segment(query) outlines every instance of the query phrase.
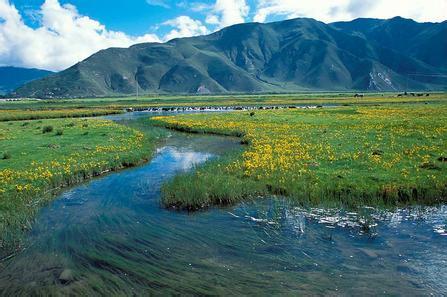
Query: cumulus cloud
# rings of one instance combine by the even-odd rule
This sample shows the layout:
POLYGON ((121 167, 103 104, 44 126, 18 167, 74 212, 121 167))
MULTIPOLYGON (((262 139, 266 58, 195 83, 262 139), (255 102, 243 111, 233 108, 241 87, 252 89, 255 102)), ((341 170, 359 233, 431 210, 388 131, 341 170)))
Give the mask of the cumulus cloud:
POLYGON ((217 26, 217 28, 221 28, 235 24, 244 23, 249 12, 250 8, 247 4, 245 0, 216 0, 215 4, 214 4, 206 18, 206 21, 208 24, 217 26))
POLYGON ((126 35, 125 33, 107 30, 105 26, 89 17, 80 15, 74 6, 69 4, 61 5, 58 0, 45 0, 39 11, 40 20, 38 28, 32 28, 26 25, 16 7, 7 0, 0 0, 0 64, 27 67, 33 67, 57 71, 66 68, 100 50, 110 47, 126 47, 136 43, 160 41, 156 35, 150 34, 135 37, 126 35))
MULTIPOLYGON (((180 1, 172 7, 182 8, 201 15, 198 20, 186 15, 179 16, 160 24, 156 28, 164 27, 168 31, 161 39, 155 34, 148 34, 141 36, 130 36, 122 32, 109 30, 101 23, 87 16, 81 15, 73 5, 67 4, 61 5, 59 0, 46 0, 37 11, 23 11, 24 14, 32 14, 33 27, 26 25, 21 14, 9 0, 0 0, 0 65, 10 65, 26 67, 33 67, 51 70, 60 70, 72 65, 98 51, 110 47, 125 47, 142 42, 165 41, 175 38, 206 34, 230 25, 251 21, 263 22, 274 19, 282 19, 298 17, 311 17, 326 22, 349 20, 359 17, 389 18, 398 15, 420 21, 445 21, 447 8, 447 0, 330 0, 251 0, 252 8, 247 4, 247 0, 215 0, 215 2, 202 2, 180 1)), ((149 4, 169 8, 168 0, 145 0, 149 4)))
POLYGON ((173 27, 171 31, 165 35, 164 39, 165 41, 181 37, 188 37, 198 35, 202 35, 208 33, 207 27, 202 24, 199 20, 195 20, 187 16, 180 16, 176 18, 165 22, 164 21, 163 25, 173 27))
POLYGON ((414 19, 418 21, 443 21, 446 19, 445 12, 447 9, 447 0, 398 0, 394 1, 384 0, 334 0, 330 1, 322 0, 258 0, 253 20, 259 22, 264 22, 270 17, 294 18, 295 17, 311 17, 326 22, 331 22, 343 20, 349 20, 360 17, 383 18, 390 18, 398 15, 400 16, 414 19))

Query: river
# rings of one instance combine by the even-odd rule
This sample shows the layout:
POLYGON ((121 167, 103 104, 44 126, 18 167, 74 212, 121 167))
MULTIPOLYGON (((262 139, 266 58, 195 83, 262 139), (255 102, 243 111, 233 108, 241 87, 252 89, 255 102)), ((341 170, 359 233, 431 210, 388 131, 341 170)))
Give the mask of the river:
MULTIPOLYGON (((303 208, 285 199, 265 198, 225 208, 215 208, 195 213, 177 212, 164 209, 160 204, 160 186, 178 173, 189 170, 232 149, 240 149, 238 139, 206 135, 193 135, 171 132, 169 137, 159 147, 153 159, 144 165, 103 176, 64 191, 51 203, 40 211, 27 240, 30 244, 24 251, 0 265, 0 296, 34 295, 146 295, 152 293, 160 294, 277 295, 289 294, 334 295, 447 295, 447 206, 415 207, 390 211, 382 211, 366 208, 358 212, 350 212, 337 209, 303 208)), ((149 114, 145 113, 130 113, 108 117, 124 123, 149 114)))

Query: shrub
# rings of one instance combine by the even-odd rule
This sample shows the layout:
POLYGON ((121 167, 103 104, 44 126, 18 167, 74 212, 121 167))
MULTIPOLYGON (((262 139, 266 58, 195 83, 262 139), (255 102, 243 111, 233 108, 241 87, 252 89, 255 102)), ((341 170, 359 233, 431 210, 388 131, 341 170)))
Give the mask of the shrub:
POLYGON ((63 135, 63 130, 62 129, 58 129, 56 132, 56 135, 59 136, 63 135))
POLYGON ((73 122, 70 123, 65 126, 68 127, 74 127, 75 125, 75 123, 73 122))
POLYGON ((42 133, 48 133, 52 132, 54 128, 52 127, 54 126, 50 126, 51 125, 47 126, 44 126, 42 129, 42 133))
POLYGON ((7 152, 3 152, 2 155, 2 159, 5 160, 10 159, 12 157, 11 154, 12 153, 7 152))

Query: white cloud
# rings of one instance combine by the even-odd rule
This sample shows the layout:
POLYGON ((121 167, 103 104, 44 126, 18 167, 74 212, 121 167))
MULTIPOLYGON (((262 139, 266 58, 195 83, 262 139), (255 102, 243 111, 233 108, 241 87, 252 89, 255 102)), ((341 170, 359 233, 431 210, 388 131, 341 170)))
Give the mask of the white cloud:
MULTIPOLYGON (((251 20, 262 22, 273 19, 284 19, 296 17, 310 17, 327 22, 352 19, 360 17, 390 18, 398 15, 420 21, 442 21, 446 20, 447 0, 330 0, 253 0, 252 16, 249 16, 250 8, 246 0, 217 0, 213 3, 179 1, 176 5, 192 12, 200 13, 205 20, 194 19, 185 14, 154 27, 169 26, 167 35, 161 38, 154 34, 148 34, 141 36, 130 36, 122 32, 109 30, 101 23, 79 13, 75 6, 69 4, 61 5, 58 0, 45 0, 39 10, 25 13, 32 14, 33 22, 38 24, 37 28, 26 25, 20 13, 9 0, 0 0, 0 65, 9 65, 56 70, 60 70, 72 65, 98 51, 110 47, 127 47, 136 43, 166 40, 174 38, 206 34, 227 26, 251 20)), ((168 7, 167 0, 146 0, 148 4, 168 7)))
POLYGON ((39 28, 32 28, 26 25, 17 9, 7 0, 0 0, 0 64, 27 67, 33 67, 51 70, 62 70, 100 50, 110 47, 126 47, 136 43, 159 41, 156 35, 151 34, 135 37, 129 36, 122 32, 111 31, 97 21, 79 14, 73 5, 62 5, 56 0, 46 0, 38 12, 41 18, 39 28))
POLYGON ((221 28, 235 24, 244 23, 246 18, 248 15, 250 8, 247 4, 245 0, 216 0, 216 1, 210 12, 206 17, 206 21, 208 24, 215 25, 219 28, 221 28))
POLYGON ((162 0, 146 0, 146 3, 152 6, 159 6, 165 8, 170 8, 170 5, 167 4, 166 1, 162 0))
POLYGON ((270 17, 274 16, 284 18, 309 17, 326 22, 331 22, 343 20, 349 20, 360 17, 385 18, 390 18, 398 15, 403 17, 410 18, 419 21, 444 21, 446 18, 447 4, 447 0, 401 0, 397 1, 381 0, 334 0, 330 1, 324 0, 258 0, 253 20, 259 22, 264 22, 270 17))
POLYGON ((164 21, 163 25, 175 28, 168 32, 163 39, 167 41, 175 38, 184 37, 189 37, 191 36, 207 34, 208 30, 199 20, 195 20, 187 16, 180 16, 176 18, 165 22, 164 21))

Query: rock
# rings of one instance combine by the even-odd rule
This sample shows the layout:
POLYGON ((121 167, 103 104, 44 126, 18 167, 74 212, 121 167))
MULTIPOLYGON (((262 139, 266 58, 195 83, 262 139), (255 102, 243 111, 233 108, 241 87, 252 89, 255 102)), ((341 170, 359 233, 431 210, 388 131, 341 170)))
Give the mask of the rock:
POLYGON ((64 269, 60 275, 59 277, 59 281, 63 284, 66 284, 72 282, 74 279, 72 270, 68 269, 64 269))

